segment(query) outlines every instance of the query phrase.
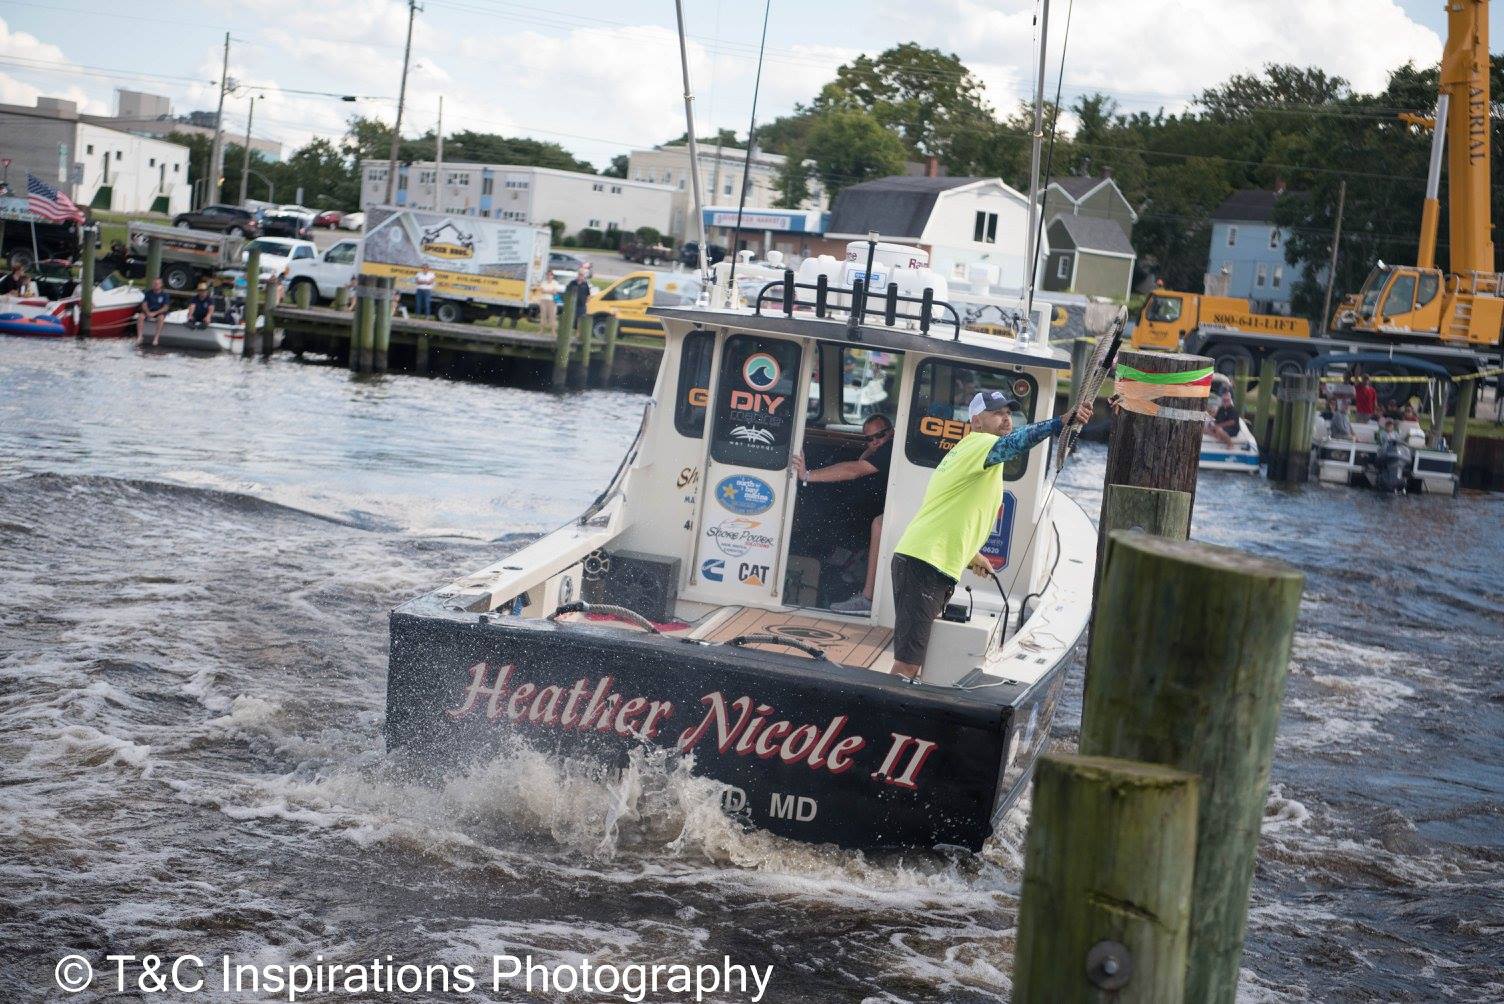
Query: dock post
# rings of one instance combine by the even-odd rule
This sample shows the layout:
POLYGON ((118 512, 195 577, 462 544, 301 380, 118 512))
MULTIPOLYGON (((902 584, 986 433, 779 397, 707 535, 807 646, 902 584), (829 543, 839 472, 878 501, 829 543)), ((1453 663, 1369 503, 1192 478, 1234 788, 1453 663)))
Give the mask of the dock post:
POLYGON ((608 314, 606 322, 606 330, 602 360, 598 377, 595 382, 596 386, 607 387, 611 385, 614 375, 614 360, 619 327, 619 318, 614 314, 608 314))
POLYGON ((312 303, 312 285, 307 282, 299 282, 294 285, 293 296, 295 304, 299 308, 305 309, 311 307, 312 303))
MULTIPOLYGON (((1109 484, 1105 486, 1099 522, 1099 536, 1104 537, 1113 530, 1140 530, 1155 536, 1181 541, 1189 539, 1192 498, 1187 492, 1128 485, 1109 484)), ((1094 596, 1100 589, 1104 550, 1100 548, 1096 568, 1094 596)))
POLYGON ((358 362, 359 372, 368 373, 372 372, 375 336, 376 315, 380 305, 375 299, 377 276, 364 276, 364 281, 358 290, 358 310, 360 318, 358 362))
POLYGON ((161 277, 162 259, 162 239, 157 237, 151 237, 148 241, 148 252, 145 270, 145 279, 148 286, 155 279, 161 277))
POLYGON ((1197 542, 1178 542, 1122 530, 1111 532, 1100 596, 1095 611, 1079 745, 1082 756, 1113 757, 1163 765, 1197 774, 1200 784, 1185 1000, 1214 1004, 1232 1004, 1235 998, 1248 901, 1280 707, 1303 584, 1303 573, 1285 563, 1197 542))
POLYGON ((588 385, 588 376, 593 348, 593 317, 582 310, 578 315, 577 326, 579 333, 579 354, 577 359, 572 359, 568 367, 568 382, 571 387, 584 388, 588 385))
POLYGON ((1047 754, 1038 760, 1024 861, 1012 1000, 1021 1004, 1111 1000, 1120 1004, 1179 1004, 1184 998, 1196 834, 1198 778, 1193 774, 1161 766, 1106 758, 1047 754))
POLYGON ((377 295, 373 298, 374 326, 374 341, 372 357, 372 367, 375 373, 386 373, 392 320, 392 303, 393 281, 390 277, 378 276, 372 291, 377 295))
POLYGON ((554 389, 563 389, 566 385, 573 329, 576 313, 576 305, 577 295, 573 290, 565 294, 557 325, 556 342, 551 381, 554 389))
POLYGON ((81 228, 81 262, 79 315, 76 331, 79 338, 88 337, 92 330, 93 297, 95 282, 95 239, 98 233, 98 226, 91 225, 81 228))
MULTIPOLYGON (((1456 470, 1460 476, 1463 465, 1463 457, 1468 435, 1468 422, 1472 416, 1476 397, 1478 379, 1469 379, 1458 382, 1458 396, 1449 445, 1457 457, 1456 470)), ((1504 394, 1504 384, 1500 384, 1499 393, 1504 394)))
POLYGON ((360 335, 363 319, 365 300, 363 292, 367 277, 359 273, 355 278, 355 285, 349 294, 353 298, 347 363, 350 370, 354 372, 360 372, 360 335))
POLYGON ((260 304, 260 249, 252 248, 248 253, 245 274, 244 325, 244 336, 242 344, 242 358, 252 358, 255 353, 256 326, 260 304))
POLYGON ((1244 417, 1247 407, 1248 388, 1250 372, 1250 364, 1248 359, 1240 357, 1236 360, 1235 373, 1233 380, 1233 392, 1234 404, 1240 418, 1244 417))
POLYGON ((1316 374, 1288 375, 1282 380, 1278 391, 1275 430, 1270 440, 1268 478, 1289 483, 1303 483, 1309 478, 1311 443, 1317 393, 1321 378, 1316 374))
POLYGON ((346 310, 349 306, 349 302, 350 290, 348 285, 342 285, 336 291, 333 303, 333 308, 337 310, 346 310))
POLYGON ((1277 372, 1272 358, 1265 358, 1260 365, 1253 433, 1260 450, 1267 453, 1271 442, 1269 423, 1273 414, 1274 391, 1277 378, 1277 372))
POLYGON ((263 358, 270 358, 274 351, 275 333, 275 308, 279 305, 281 297, 281 275, 273 275, 267 282, 263 304, 260 337, 260 353, 263 358))
POLYGON ((430 372, 430 340, 427 334, 418 334, 415 341, 415 368, 418 375, 427 376, 430 372))
POLYGON ((1073 395, 1079 392, 1089 360, 1093 350, 1093 340, 1085 337, 1076 337, 1071 344, 1071 389, 1073 395))

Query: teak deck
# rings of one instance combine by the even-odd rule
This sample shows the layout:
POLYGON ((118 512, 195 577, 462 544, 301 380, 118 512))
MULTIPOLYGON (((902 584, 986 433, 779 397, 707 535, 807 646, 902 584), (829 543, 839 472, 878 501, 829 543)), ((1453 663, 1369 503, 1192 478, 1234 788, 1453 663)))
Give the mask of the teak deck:
MULTIPOLYGON (((800 613, 741 608, 736 614, 715 624, 706 634, 696 636, 712 642, 725 642, 742 635, 755 634, 772 634, 819 647, 831 661, 858 668, 870 668, 887 647, 893 632, 888 628, 819 618, 800 613)), ((757 648, 772 651, 789 651, 778 646, 751 644, 747 648, 757 648)))

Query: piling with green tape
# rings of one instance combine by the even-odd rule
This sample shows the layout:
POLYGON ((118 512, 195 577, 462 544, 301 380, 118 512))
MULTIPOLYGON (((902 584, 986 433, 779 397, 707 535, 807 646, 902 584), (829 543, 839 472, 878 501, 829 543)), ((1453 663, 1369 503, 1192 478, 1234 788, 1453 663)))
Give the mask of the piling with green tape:
POLYGON ((1013 1000, 1019 1004, 1111 1001, 1117 1004, 1178 1004, 1184 999, 1198 804, 1198 778, 1192 773, 1162 766, 1106 758, 1046 754, 1036 768, 1019 909, 1013 1000))
POLYGON ((1082 756, 1111 757, 1167 766, 1195 774, 1200 780, 1185 1000, 1212 1004, 1234 1004, 1248 901, 1280 707, 1303 584, 1303 574, 1288 564, 1206 544, 1170 540, 1122 530, 1111 532, 1093 626, 1079 745, 1082 756))
POLYGON ((95 240, 98 233, 97 227, 91 225, 81 228, 81 265, 79 314, 76 333, 80 337, 89 337, 92 331, 93 298, 95 283, 95 240))

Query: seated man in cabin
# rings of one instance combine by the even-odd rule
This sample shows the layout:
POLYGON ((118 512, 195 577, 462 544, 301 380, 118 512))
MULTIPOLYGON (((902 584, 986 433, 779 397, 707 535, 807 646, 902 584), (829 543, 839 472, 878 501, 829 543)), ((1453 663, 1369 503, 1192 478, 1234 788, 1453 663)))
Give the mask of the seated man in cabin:
POLYGON ((192 328, 206 328, 213 316, 213 301, 210 295, 207 284, 201 282, 197 287, 195 293, 188 306, 187 327, 192 328))
POLYGON ((878 413, 870 416, 863 423, 865 447, 860 457, 813 470, 807 469, 803 456, 797 453, 792 459, 792 468, 803 484, 859 481, 864 488, 862 512, 876 512, 870 519, 866 584, 863 592, 831 606, 832 610, 849 613, 870 612, 878 558, 877 549, 881 534, 882 518, 892 453, 893 425, 886 415, 878 413))
POLYGON ((964 569, 971 568, 978 574, 991 574, 991 565, 979 553, 990 534, 1003 498, 1003 464, 1073 424, 1085 424, 1091 417, 1093 405, 1084 401, 1071 416, 1054 418, 1013 430, 1013 414, 1023 407, 1005 392, 995 390, 976 394, 969 407, 970 429, 947 453, 930 478, 921 507, 898 542, 891 564, 895 605, 894 674, 917 683, 934 621, 943 611, 964 569))
POLYGON ((161 278, 155 278, 146 292, 136 316, 136 326, 138 341, 144 341, 145 324, 149 321, 154 321, 153 346, 158 344, 165 317, 170 308, 170 297, 164 288, 161 278))

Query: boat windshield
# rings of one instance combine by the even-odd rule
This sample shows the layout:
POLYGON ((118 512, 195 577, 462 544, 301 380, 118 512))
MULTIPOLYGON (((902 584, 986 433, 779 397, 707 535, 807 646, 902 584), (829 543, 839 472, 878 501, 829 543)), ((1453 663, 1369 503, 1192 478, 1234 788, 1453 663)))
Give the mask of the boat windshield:
POLYGON ((1360 309, 1361 314, 1366 317, 1372 317, 1377 307, 1378 299, 1390 274, 1390 268, 1376 268, 1371 271, 1364 284, 1360 293, 1361 298, 1360 309))

